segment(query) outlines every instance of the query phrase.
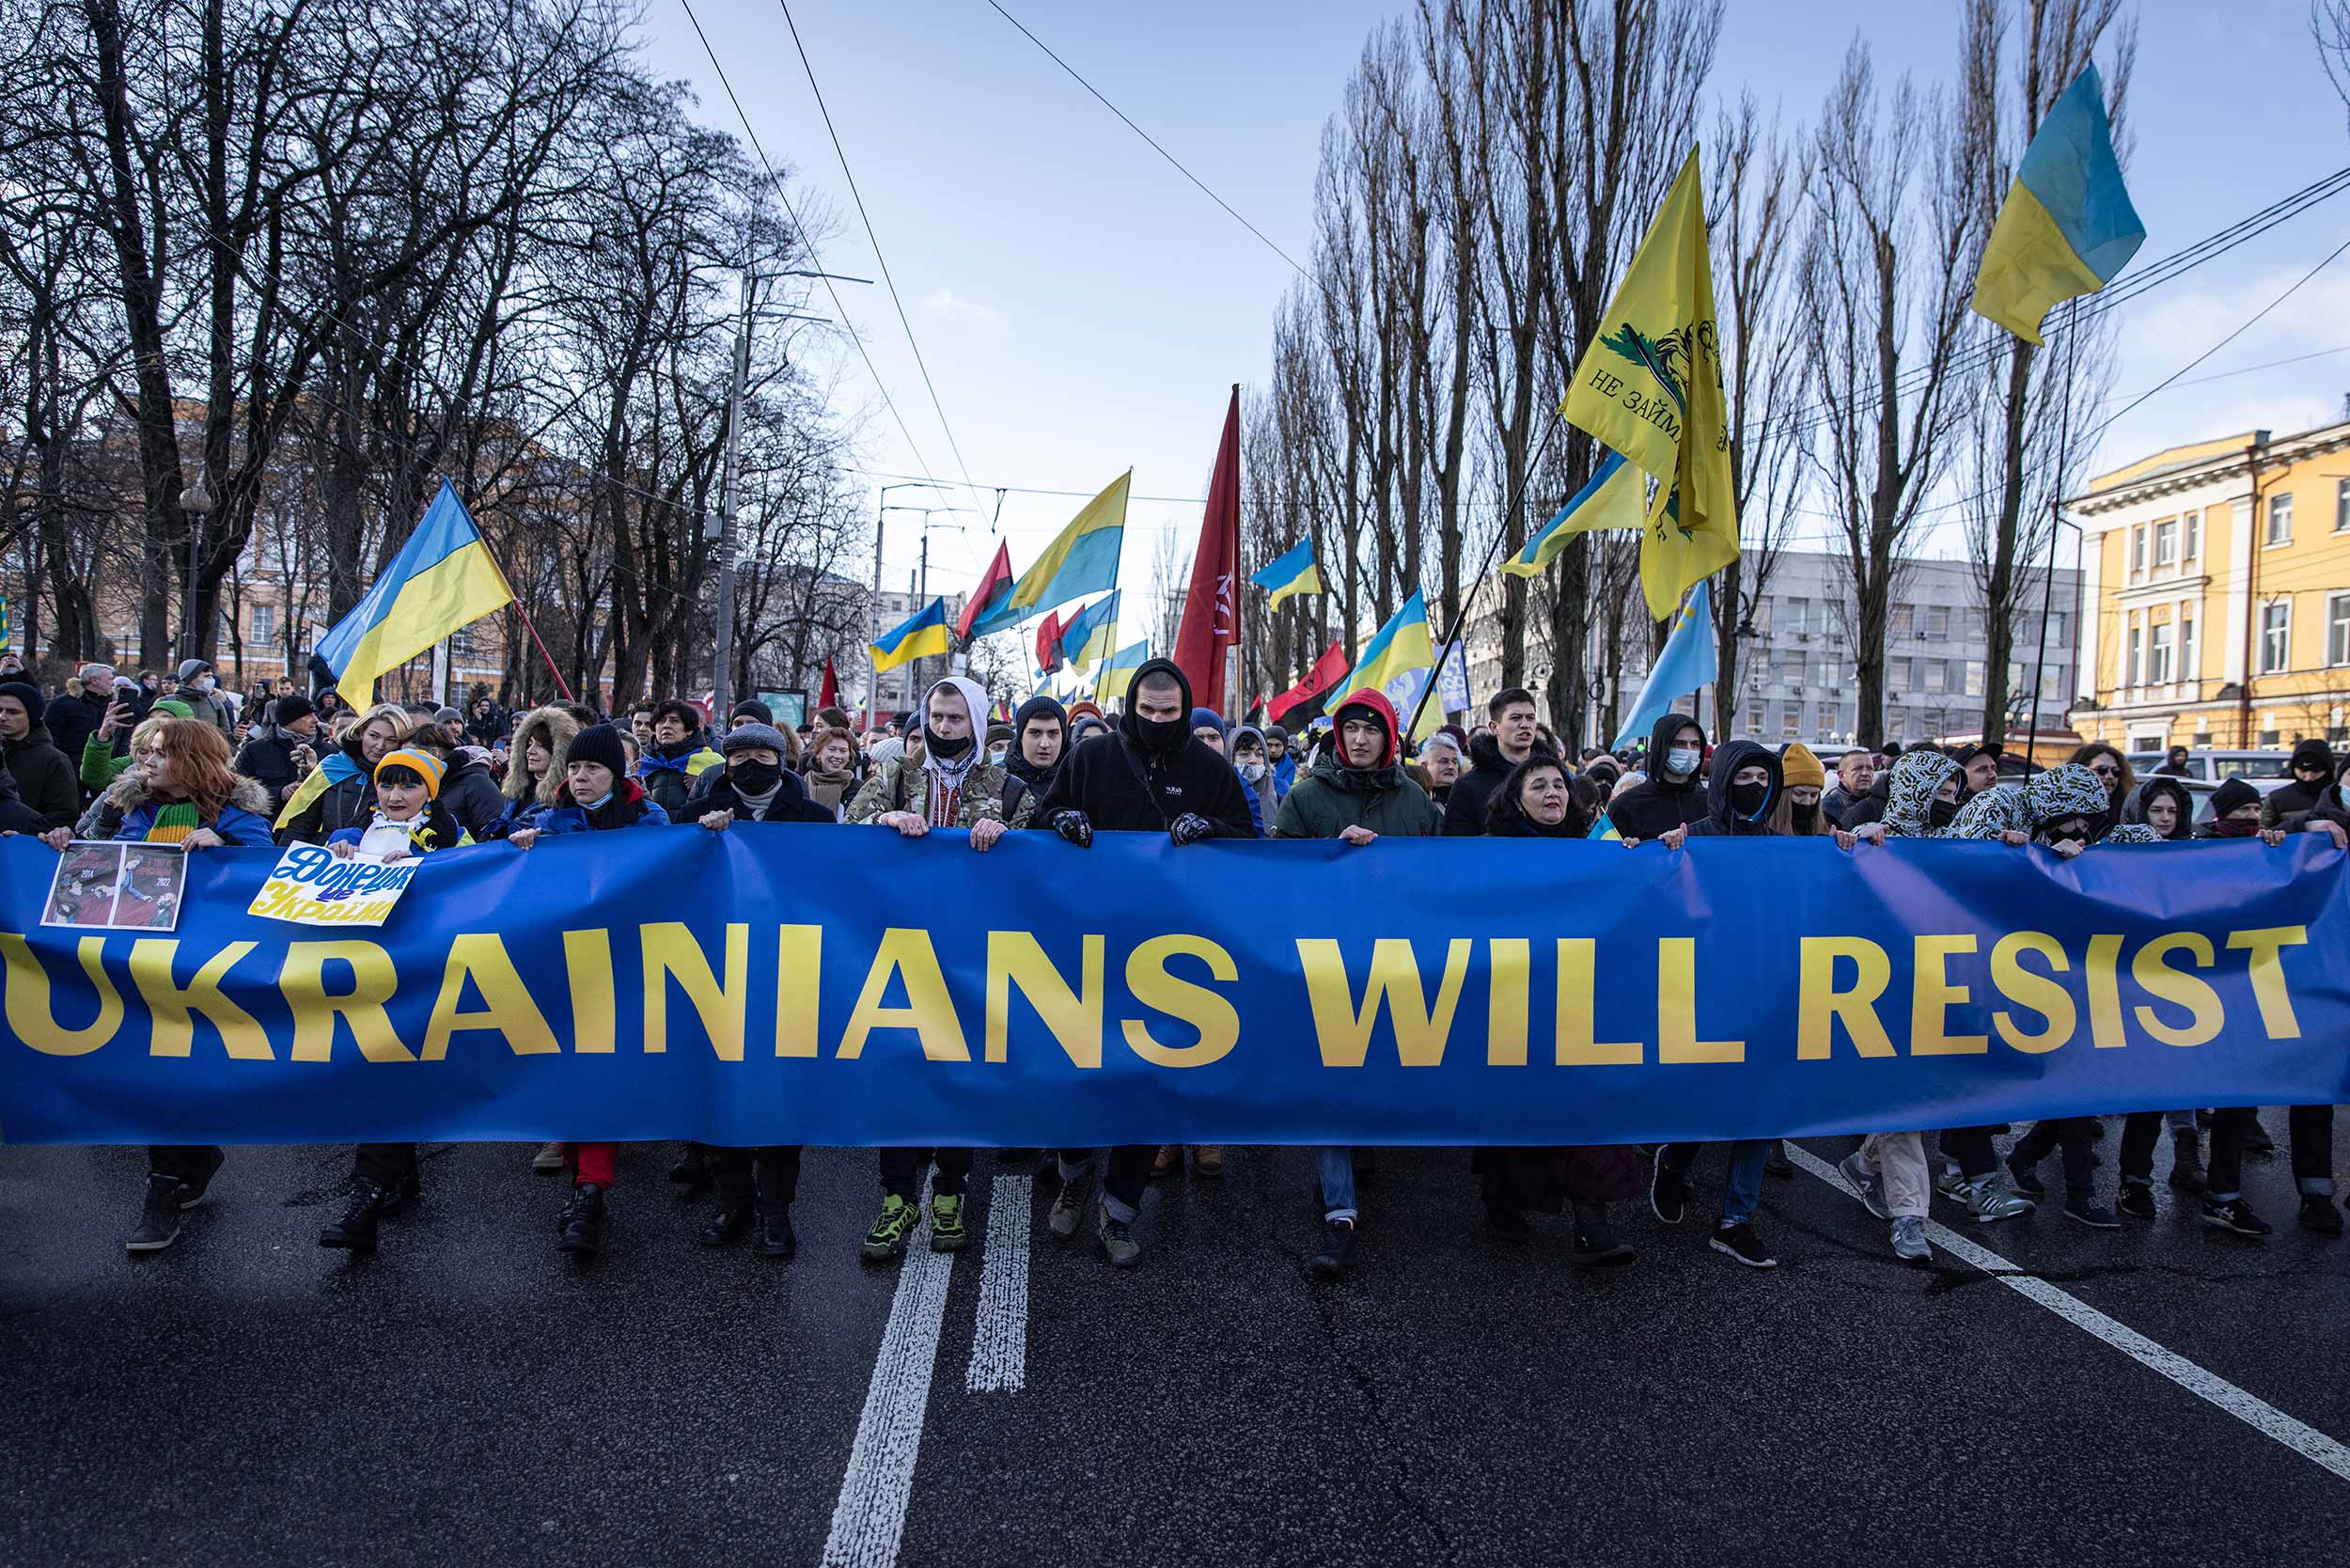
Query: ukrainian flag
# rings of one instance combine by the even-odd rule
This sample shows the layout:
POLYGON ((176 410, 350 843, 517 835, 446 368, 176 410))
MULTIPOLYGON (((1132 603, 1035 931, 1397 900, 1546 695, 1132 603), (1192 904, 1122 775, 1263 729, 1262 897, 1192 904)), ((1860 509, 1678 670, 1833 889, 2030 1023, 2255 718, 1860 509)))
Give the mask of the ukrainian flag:
MULTIPOLYGON (((1422 590, 1416 590, 1398 612, 1386 621, 1365 648, 1356 666, 1337 690, 1349 693, 1369 687, 1382 691, 1405 723, 1434 670, 1435 657, 1422 590)), ((1418 740, 1442 724, 1442 712, 1433 707, 1423 712, 1421 724, 1410 737, 1418 740)))
POLYGON ((977 637, 1018 624, 1048 608, 1116 587, 1131 479, 1131 470, 1114 481, 1083 508, 1028 571, 1023 573, 1010 593, 989 608, 971 626, 970 636, 977 637))
POLYGON ((1528 577, 1539 574, 1575 535, 1593 530, 1643 528, 1646 522, 1645 473, 1628 463, 1622 455, 1610 450, 1589 481, 1554 514, 1515 557, 1503 564, 1503 571, 1528 577))
POLYGON ((1093 685, 1093 700, 1102 703, 1123 698, 1135 677, 1150 658, 1149 644, 1144 640, 1119 650, 1105 661, 1093 685))
POLYGON ((377 679, 446 637, 513 601, 514 595, 468 512, 446 479, 408 541, 352 610, 318 642, 317 656, 335 675, 335 688, 356 709, 369 705, 377 679))
POLYGON ((949 653, 951 642, 944 598, 935 598, 916 614, 886 633, 870 647, 876 673, 892 669, 922 657, 949 653))
POLYGON ((1610 820, 1603 811, 1587 834, 1587 839, 1592 841, 1622 841, 1622 836, 1610 820))
POLYGON ((1309 536, 1279 557, 1250 576, 1249 583, 1267 590, 1271 596, 1268 609, 1277 609, 1286 598, 1295 595, 1325 592, 1313 554, 1312 541, 1309 536))
POLYGON ((1079 611, 1062 629, 1059 645, 1066 663, 1080 676, 1100 660, 1110 656, 1116 646, 1119 612, 1122 590, 1117 590, 1079 611))
POLYGON ((2040 328, 2049 309, 2065 300, 2100 290, 2125 266, 2145 240, 2143 226, 2129 198, 2114 154, 2099 74, 2092 62, 2057 101, 2028 148, 1985 246, 1970 307, 2030 343, 2041 344, 2040 328))

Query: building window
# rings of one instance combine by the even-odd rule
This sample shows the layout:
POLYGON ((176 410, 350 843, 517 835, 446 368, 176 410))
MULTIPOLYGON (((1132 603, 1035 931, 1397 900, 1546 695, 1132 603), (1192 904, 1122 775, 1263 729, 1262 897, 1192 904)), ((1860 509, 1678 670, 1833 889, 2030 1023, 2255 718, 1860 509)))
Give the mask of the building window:
POLYGON ((2263 604, 2260 613, 2260 674, 2280 673, 2289 666, 2290 600, 2279 600, 2263 604))
POLYGON ((1789 741, 1800 739, 1803 709, 1800 704, 1788 703, 1782 712, 1782 739, 1789 741))
POLYGON ((1766 633, 1771 629, 1773 600, 1766 596, 1756 601, 1751 611, 1749 624, 1757 633, 1766 633))
POLYGON ((1983 611, 1980 608, 1970 607, 1964 612, 1965 635, 1969 639, 1980 640, 1986 635, 1983 611))
POLYGON ((1937 693, 1945 691, 1946 676, 1944 662, 1938 659, 1921 659, 1915 662, 1920 678, 1919 683, 1925 692, 1937 693))
POLYGON ((1906 636, 1912 633, 1914 619, 1914 607, 1908 603, 1896 603, 1890 606, 1888 633, 1889 636, 1906 636))
POLYGON ((275 606, 264 604, 256 604, 251 611, 251 639, 258 643, 267 644, 274 639, 276 630, 275 606))
POLYGON ((1970 660, 1965 663, 1964 682, 1964 694, 1970 697, 1981 697, 1985 695, 1987 672, 1985 661, 1970 660))
POLYGON ((2047 635, 2054 644, 2062 645, 2066 633, 2065 612, 2058 611, 2049 616, 2047 635))
POLYGON ((2147 529, 2141 525, 2132 528, 2130 536, 2130 576, 2134 580, 2144 577, 2146 567, 2147 529))
POLYGON ((1806 665, 1806 658, 1799 651, 1783 655, 1781 676, 1782 683, 1791 687, 1800 687, 1803 682, 1806 665))
POLYGON ((2200 511, 2189 511, 2183 514, 2181 521, 2183 539, 2182 559, 2190 564, 2199 558, 2201 542, 2200 511))
POLYGON ((1950 607, 1946 605, 1928 606, 1926 617, 1926 632, 1929 636, 1936 638, 1947 638, 1950 631, 1950 607))
POLYGON ((1753 706, 1747 711, 1744 729, 1745 733, 1749 736, 1759 736, 1763 732, 1764 717, 1762 707, 1753 706))
POLYGON ((2336 593, 2327 598, 2326 662, 2330 666, 2350 665, 2350 593, 2336 593))
POLYGON ((2175 679, 2191 682, 2200 681, 2199 648, 2197 642, 2197 622, 2192 612, 2182 605, 2180 616, 2180 629, 2178 635, 2179 667, 2175 679))
POLYGON ((2264 541, 2267 546, 2289 545, 2292 540, 2293 496, 2289 494, 2280 494, 2269 497, 2266 530, 2264 541))
POLYGON ((1803 598, 1791 598, 1786 601, 1787 619, 1785 630, 1791 634, 1800 635, 1808 632, 1807 619, 1810 601, 1803 598))
POLYGON ((2158 685, 2169 683, 2172 677, 2173 639, 2176 630, 2170 623, 2155 623, 2150 630, 2149 648, 2150 651, 2148 683, 2158 685))
POLYGON ((2174 519, 2155 524, 2154 533, 2154 566, 2157 571, 2174 569, 2179 560, 2179 525, 2174 519))
POLYGON ((1888 658, 1885 667, 1885 682, 1888 689, 1897 688, 1909 684, 1909 675, 1910 662, 1904 658, 1888 658))
POLYGON ((2126 637, 2126 650, 2122 684, 2126 688, 2136 687, 2141 683, 2139 678, 2141 668, 2142 633, 2134 614, 2128 623, 2126 637))
POLYGON ((2350 531, 2350 478, 2337 479, 2337 502, 2336 520, 2334 527, 2336 532, 2350 531))
POLYGON ((448 638, 448 655, 452 664, 461 660, 471 660, 475 655, 473 629, 466 627, 453 632, 448 638))

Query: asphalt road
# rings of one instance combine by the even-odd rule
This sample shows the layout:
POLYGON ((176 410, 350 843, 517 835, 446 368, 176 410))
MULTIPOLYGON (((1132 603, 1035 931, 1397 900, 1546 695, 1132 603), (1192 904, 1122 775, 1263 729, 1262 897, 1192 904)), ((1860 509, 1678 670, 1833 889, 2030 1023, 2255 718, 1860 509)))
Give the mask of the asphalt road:
POLYGON ((1637 1266, 1579 1275, 1555 1220, 1523 1251, 1484 1240, 1461 1151, 1388 1151, 1363 1182, 1361 1265, 1335 1287, 1304 1278, 1320 1215, 1303 1150, 1235 1150, 1226 1178, 1157 1184, 1137 1231, 1151 1250, 1131 1274, 1044 1231, 1053 1181, 979 1159, 967 1253, 874 1269, 854 1256, 879 1194, 870 1152, 810 1152, 796 1211, 801 1255, 787 1262, 693 1244, 702 1207, 666 1185, 667 1146, 626 1149, 603 1256, 584 1266, 553 1250, 559 1181, 532 1176, 522 1146, 431 1146, 421 1210, 386 1223, 381 1252, 357 1261, 314 1245, 338 1202, 348 1152, 326 1147, 237 1151, 174 1249, 126 1258, 144 1166, 133 1149, 0 1149, 0 1563, 336 1563, 1350 1564, 1699 1560, 2342 1564, 2350 1457, 2350 1243, 2298 1231, 2282 1158, 2250 1166, 2247 1192, 2279 1230, 2265 1244, 2205 1231, 2160 1186, 2161 1217, 2117 1233, 2087 1232, 2055 1214, 1978 1228, 1937 1200, 1936 1219, 2029 1275, 2023 1291, 1939 1247, 1934 1268, 1901 1265, 1856 1201, 1810 1172, 1768 1184, 1759 1225, 1783 1266, 1753 1273, 1704 1247, 1720 1156, 1702 1157, 1690 1223, 1630 1217, 1637 1266))

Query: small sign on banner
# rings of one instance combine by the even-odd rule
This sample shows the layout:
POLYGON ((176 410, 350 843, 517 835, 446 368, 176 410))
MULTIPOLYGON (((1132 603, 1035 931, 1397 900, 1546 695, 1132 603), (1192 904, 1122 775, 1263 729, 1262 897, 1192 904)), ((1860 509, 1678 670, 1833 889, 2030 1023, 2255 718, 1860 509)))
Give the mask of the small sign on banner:
POLYGON ((185 853, 178 844, 74 839, 59 856, 41 920, 44 925, 84 928, 169 932, 175 929, 185 887, 185 853))
POLYGON ((412 857, 394 862, 358 854, 343 859, 315 845, 298 844, 287 848, 247 910, 249 914, 305 925, 373 927, 383 925, 415 876, 417 861, 412 857))

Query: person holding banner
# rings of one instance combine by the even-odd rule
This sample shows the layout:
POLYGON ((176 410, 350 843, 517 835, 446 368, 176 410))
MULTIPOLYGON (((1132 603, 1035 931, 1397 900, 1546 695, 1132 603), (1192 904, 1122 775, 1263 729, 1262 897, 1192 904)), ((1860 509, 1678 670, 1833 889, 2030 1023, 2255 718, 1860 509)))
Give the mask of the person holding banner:
POLYGON ((328 756, 300 787, 279 817, 284 842, 322 843, 334 833, 352 826, 365 827, 376 804, 372 772, 384 756, 409 740, 414 730, 413 715, 397 703, 382 703, 369 710, 343 738, 338 754, 328 756))
POLYGON ((1703 729, 1689 715, 1668 713, 1657 720, 1649 738, 1646 781, 1612 799, 1607 812, 1612 823, 1622 839, 1633 843, 1663 836, 1669 830, 1705 821, 1708 815, 1708 783, 1702 768, 1706 742, 1703 729))

